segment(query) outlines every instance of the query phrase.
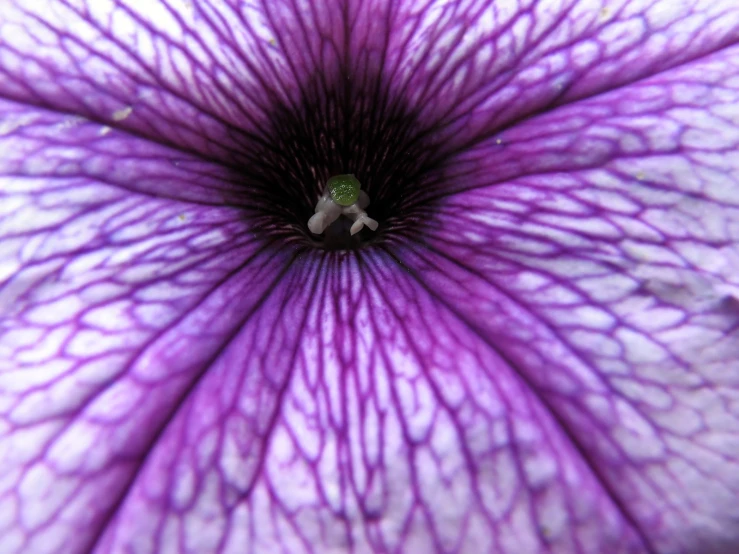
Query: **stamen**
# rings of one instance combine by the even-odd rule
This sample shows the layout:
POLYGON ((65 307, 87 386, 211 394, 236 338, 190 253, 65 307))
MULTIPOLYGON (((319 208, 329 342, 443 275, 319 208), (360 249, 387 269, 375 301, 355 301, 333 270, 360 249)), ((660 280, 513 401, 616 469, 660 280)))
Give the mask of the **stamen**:
POLYGON ((315 234, 320 234, 342 215, 346 216, 354 222, 350 230, 351 235, 358 233, 365 225, 374 232, 378 227, 378 223, 367 215, 364 210, 370 203, 369 197, 361 188, 359 181, 352 174, 333 176, 328 180, 323 193, 317 203, 314 215, 308 220, 308 229, 315 234))

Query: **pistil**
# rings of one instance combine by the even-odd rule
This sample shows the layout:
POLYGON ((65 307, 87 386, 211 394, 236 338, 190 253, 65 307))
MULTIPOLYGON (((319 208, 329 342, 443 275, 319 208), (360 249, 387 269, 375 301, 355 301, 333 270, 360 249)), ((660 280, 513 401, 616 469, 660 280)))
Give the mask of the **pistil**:
POLYGON ((314 215, 308 220, 308 229, 315 234, 320 234, 342 215, 346 216, 354 222, 350 229, 351 236, 357 233, 365 226, 374 231, 378 228, 378 222, 369 217, 365 211, 370 202, 369 196, 362 190, 359 181, 351 174, 332 176, 327 182, 323 192, 317 203, 314 215))

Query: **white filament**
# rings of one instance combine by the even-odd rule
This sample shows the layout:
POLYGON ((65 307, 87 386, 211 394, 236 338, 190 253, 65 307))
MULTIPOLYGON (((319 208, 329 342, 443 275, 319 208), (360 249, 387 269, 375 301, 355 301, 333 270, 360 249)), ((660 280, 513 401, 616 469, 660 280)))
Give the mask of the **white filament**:
POLYGON ((348 217, 354 222, 351 227, 350 231, 351 235, 358 233, 365 226, 374 231, 378 228, 378 222, 366 215, 365 208, 371 203, 366 192, 360 190, 358 199, 354 204, 345 207, 340 205, 333 201, 327 189, 317 202, 314 215, 308 220, 308 227, 311 232, 315 234, 320 234, 337 219, 341 215, 348 217))

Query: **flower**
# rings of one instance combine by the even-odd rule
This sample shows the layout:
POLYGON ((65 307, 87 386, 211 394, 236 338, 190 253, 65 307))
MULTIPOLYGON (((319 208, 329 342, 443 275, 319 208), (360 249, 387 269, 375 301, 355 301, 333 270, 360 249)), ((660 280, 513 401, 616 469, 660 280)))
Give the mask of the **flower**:
POLYGON ((714 553, 739 551, 739 7, 734 0, 659 2, 655 0, 202 0, 5 0, 0 5, 0 545, 2 554, 157 552, 206 553, 714 553), (354 173, 372 201, 369 214, 380 226, 352 236, 342 227, 316 237, 306 227, 327 178, 354 173))

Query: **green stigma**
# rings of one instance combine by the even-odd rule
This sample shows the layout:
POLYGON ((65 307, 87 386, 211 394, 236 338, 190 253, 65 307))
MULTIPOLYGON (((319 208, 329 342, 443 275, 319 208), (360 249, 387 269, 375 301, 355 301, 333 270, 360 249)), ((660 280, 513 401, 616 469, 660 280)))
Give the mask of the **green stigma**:
POLYGON ((328 179, 327 186, 331 197, 334 202, 342 206, 350 206, 357 202, 361 186, 358 180, 351 174, 343 174, 334 176, 328 179))

